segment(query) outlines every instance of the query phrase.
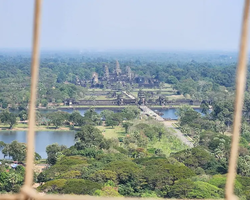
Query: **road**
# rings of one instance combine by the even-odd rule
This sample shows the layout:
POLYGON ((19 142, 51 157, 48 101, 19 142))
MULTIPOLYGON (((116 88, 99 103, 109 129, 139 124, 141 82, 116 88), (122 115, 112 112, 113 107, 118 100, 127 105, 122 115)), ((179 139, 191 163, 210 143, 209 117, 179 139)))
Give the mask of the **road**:
POLYGON ((162 117, 157 114, 149 108, 146 106, 139 106, 139 108, 144 112, 142 113, 153 118, 157 120, 158 121, 162 122, 166 128, 171 128, 175 130, 176 131, 172 133, 172 134, 179 138, 183 143, 192 148, 193 147, 193 143, 186 138, 181 131, 174 126, 173 127, 173 122, 169 121, 165 121, 162 117))
POLYGON ((163 122, 164 120, 164 119, 149 108, 146 106, 139 106, 139 108, 144 112, 142 113, 153 118, 157 120, 158 121, 163 122))
POLYGON ((135 97, 134 96, 129 94, 125 91, 122 92, 131 99, 135 99, 135 97))
POLYGON ((193 143, 186 138, 188 137, 185 137, 181 131, 174 126, 173 125, 174 122, 172 121, 165 121, 163 122, 165 127, 168 128, 172 128, 176 131, 174 132, 172 132, 172 134, 179 138, 182 142, 191 148, 194 147, 193 143))

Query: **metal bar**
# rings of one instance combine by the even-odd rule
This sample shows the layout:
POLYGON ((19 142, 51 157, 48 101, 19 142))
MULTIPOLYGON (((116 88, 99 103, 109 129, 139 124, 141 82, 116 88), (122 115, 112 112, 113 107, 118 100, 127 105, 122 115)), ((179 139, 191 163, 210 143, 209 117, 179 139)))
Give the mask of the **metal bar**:
POLYGON ((240 132, 242 116, 242 111, 244 99, 244 95, 246 83, 247 63, 247 53, 248 31, 249 9, 250 4, 250 0, 245 0, 244 12, 243 17, 242 28, 240 48, 238 64, 236 82, 236 93, 234 109, 235 108, 234 114, 233 131, 233 133, 231 147, 230 159, 229 162, 229 168, 227 177, 226 188, 225 192, 226 198, 228 200, 234 199, 234 184, 236 173, 237 162, 238 156, 238 151, 240 132))
POLYGON ((41 6, 42 0, 36 0, 35 3, 34 23, 33 36, 33 52, 32 56, 31 75, 31 93, 29 105, 29 129, 27 137, 27 157, 26 161, 27 165, 26 166, 25 181, 25 185, 31 187, 33 182, 33 173, 34 153, 35 121, 36 117, 35 108, 36 104, 37 88, 38 79, 39 63, 39 44, 41 13, 41 6))

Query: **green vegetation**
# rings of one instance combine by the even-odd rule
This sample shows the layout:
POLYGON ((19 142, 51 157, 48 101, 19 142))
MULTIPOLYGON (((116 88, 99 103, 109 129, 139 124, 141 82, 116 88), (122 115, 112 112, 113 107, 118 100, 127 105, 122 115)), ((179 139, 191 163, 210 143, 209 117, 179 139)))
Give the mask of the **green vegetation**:
MULTIPOLYGON (((27 149, 26 148, 26 144, 24 143, 20 143, 15 140, 8 144, 3 143, 5 142, 0 141, 0 149, 2 149, 2 152, 4 156, 4 158, 7 157, 11 158, 15 161, 25 161, 26 157, 26 153, 27 149)), ((35 153, 35 158, 36 160, 40 160, 41 158, 41 156, 37 153, 35 153)))
POLYGON ((5 165, 5 163, 1 163, 3 164, 0 167, 0 175, 1 189, 1 193, 11 192, 13 193, 17 193, 21 190, 20 189, 24 182, 25 169, 24 167, 20 165, 14 169, 12 169, 9 165, 5 165))
POLYGON ((115 138, 124 137, 125 135, 125 130, 124 128, 120 126, 116 126, 112 128, 113 127, 101 126, 97 126, 97 128, 101 131, 105 138, 115 138))
MULTIPOLYGON (((157 93, 157 95, 162 95, 170 99, 183 98, 189 98, 201 100, 214 99, 229 93, 233 93, 234 89, 235 65, 235 59, 231 59, 221 58, 221 55, 214 53, 199 54, 179 53, 146 52, 142 53, 126 53, 126 56, 122 53, 95 53, 87 54, 83 56, 78 54, 69 54, 65 53, 61 54, 51 52, 41 56, 41 61, 39 73, 38 96, 37 107, 51 107, 62 106, 64 100, 68 98, 73 98, 78 100, 92 98, 92 94, 103 92, 112 93, 113 90, 108 89, 106 84, 104 88, 91 88, 88 83, 85 88, 80 86, 80 81, 90 80, 94 72, 98 73, 101 78, 104 74, 103 65, 107 64, 111 74, 116 66, 115 58, 119 60, 121 71, 126 72, 126 66, 130 66, 131 70, 137 75, 141 77, 157 79, 160 83, 159 87, 155 88, 139 88, 138 83, 122 85, 116 88, 130 92, 137 97, 137 92, 141 89, 145 91, 157 93)), ((29 89, 30 85, 30 58, 24 53, 16 53, 10 54, 1 52, 0 61, 0 81, 1 87, 0 104, 3 109, 9 107, 20 110, 27 107, 30 93, 29 89)), ((108 95, 95 95, 96 100, 109 99, 108 95)), ((237 55, 231 54, 224 56, 235 58, 237 55)))
MULTIPOLYGON (((226 178, 230 141, 230 137, 215 131, 217 124, 216 120, 207 115, 215 116, 214 111, 203 116, 194 111, 191 107, 183 106, 177 112, 180 118, 178 127, 192 138, 195 142, 196 147, 189 149, 176 138, 172 135, 173 129, 168 129, 162 124, 151 119, 139 119, 137 111, 129 107, 121 112, 115 113, 108 110, 101 111, 100 118, 104 121, 101 126, 97 124, 89 125, 90 124, 83 125, 76 135, 77 141, 75 145, 69 148, 62 147, 56 144, 50 145, 47 149, 48 157, 47 162, 52 165, 37 176, 37 182, 41 183, 46 182, 38 187, 38 191, 63 194, 87 194, 99 196, 125 196, 148 197, 179 198, 207 198, 218 199, 224 197, 224 187, 226 182, 226 178), (115 114, 115 121, 121 117, 123 120, 118 120, 117 125, 113 127, 107 121, 112 120, 115 114), (50 163, 50 159, 53 155, 55 159, 50 163), (184 131, 189 129, 189 133, 184 131)), ((245 139, 241 138, 241 146, 237 180, 235 183, 235 193, 240 197, 245 199, 249 198, 248 188, 250 187, 246 167, 248 151, 249 146, 245 139)), ((85 117, 92 119, 93 115, 87 114, 85 117)))
MULTIPOLYGON (((98 114, 92 106, 83 116, 75 111, 71 114, 66 112, 58 111, 46 114, 37 113, 36 124, 41 127, 52 127, 56 129, 64 127, 76 131, 76 143, 68 148, 54 143, 46 147, 47 157, 46 162, 50 166, 35 177, 35 182, 42 184, 36 189, 41 192, 60 194, 80 194, 102 196, 145 197, 215 199, 224 198, 224 190, 227 172, 231 139, 230 135, 233 120, 235 87, 235 54, 221 55, 210 53, 206 54, 164 53, 157 54, 153 53, 117 55, 113 56, 105 53, 97 53, 82 55, 66 55, 61 56, 52 54, 42 56, 39 79, 37 107, 53 107, 60 106, 64 109, 63 100, 70 98, 78 100, 84 99, 99 100, 114 99, 124 91, 137 97, 139 91, 144 91, 145 99, 155 101, 161 96, 163 101, 183 98, 202 101, 202 114, 195 112, 191 106, 178 105, 177 114, 179 118, 177 128, 194 143, 194 148, 188 148, 177 138, 173 136, 175 130, 147 117, 141 119, 140 112, 136 106, 124 106, 120 112, 105 110, 98 114), (117 83, 115 91, 105 88, 93 88, 87 83, 86 87, 81 87, 79 82, 91 79, 93 71, 103 76, 103 65, 108 64, 111 72, 115 67, 114 57, 118 58, 122 71, 129 65, 135 74, 139 76, 158 80, 160 84, 158 88, 144 88, 135 83, 117 83)), ((27 106, 29 99, 30 63, 25 55, 7 55, 0 55, 0 104, 3 110, 0 114, 1 126, 8 129, 27 127, 25 123, 28 118, 27 106), (15 108, 15 113, 9 112, 15 108)), ((250 80, 248 76, 245 98, 235 188, 235 194, 245 200, 250 200, 250 128, 249 124, 250 116, 250 80)), ((24 170, 21 166, 12 170, 9 165, 0 165, 0 186, 1 192, 17 192, 23 182, 24 170)), ((14 141, 9 144, 0 143, 3 154, 21 162, 25 160, 26 145, 14 141)), ((108 106, 104 105, 99 107, 108 108, 118 107, 116 105, 108 106)), ((35 154, 36 159, 40 159, 39 155, 35 154)), ((90 106, 77 106, 85 108, 90 106)))

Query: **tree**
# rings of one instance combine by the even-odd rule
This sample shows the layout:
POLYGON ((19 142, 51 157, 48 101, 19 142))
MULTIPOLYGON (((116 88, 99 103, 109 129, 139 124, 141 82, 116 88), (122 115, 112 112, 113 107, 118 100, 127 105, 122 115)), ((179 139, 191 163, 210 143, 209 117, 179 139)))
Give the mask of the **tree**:
POLYGON ((103 197, 122 197, 122 195, 120 195, 115 187, 109 186, 104 186, 101 190, 97 190, 95 191, 95 195, 103 197))
POLYGON ((77 179, 70 179, 69 178, 63 187, 63 193, 68 194, 86 194, 93 195, 96 190, 101 189, 101 185, 98 183, 93 182, 89 180, 77 179))
POLYGON ((0 149, 3 149, 6 145, 3 141, 0 141, 0 149))
POLYGON ((47 107, 48 103, 49 102, 45 99, 43 99, 41 100, 41 104, 43 107, 47 107))
POLYGON ((4 101, 2 103, 2 108, 4 109, 8 108, 8 102, 4 101))
POLYGON ((202 108, 201 112, 206 115, 207 114, 209 113, 209 104, 205 101, 203 101, 200 106, 202 108))
POLYGON ((175 183, 170 189, 170 191, 168 195, 171 198, 177 198, 186 199, 189 192, 193 189, 194 185, 195 184, 191 181, 187 179, 181 179, 175 183))
POLYGON ((28 119, 28 114, 26 110, 21 110, 23 111, 19 112, 18 116, 19 116, 21 121, 24 121, 28 119))
POLYGON ((101 131, 97 128, 93 126, 89 125, 84 125, 81 129, 75 136, 76 139, 78 139, 78 141, 75 145, 77 148, 79 150, 91 147, 99 147, 102 142, 104 141, 104 137, 101 133, 101 131))
POLYGON ((226 101, 218 101, 213 104, 213 111, 211 113, 211 117, 212 115, 213 119, 217 119, 224 122, 228 127, 232 124, 234 109, 233 101, 230 99, 226 101))
POLYGON ((125 119, 130 120, 137 118, 140 114, 140 110, 136 107, 132 107, 128 106, 129 107, 124 108, 121 113, 122 113, 122 115, 125 119))
POLYGON ((63 145, 58 145, 57 143, 53 143, 55 144, 50 145, 49 144, 46 148, 47 157, 48 155, 47 160, 48 164, 52 165, 56 164, 58 156, 58 153, 64 150, 65 149, 67 149, 67 147, 63 145))
POLYGON ((2 151, 2 152, 4 155, 4 157, 8 156, 12 158, 13 160, 18 161, 24 161, 26 157, 26 145, 24 143, 20 143, 16 141, 11 142, 13 143, 7 144, 5 145, 2 151))
POLYGON ((175 114, 180 118, 185 116, 186 112, 191 111, 193 111, 193 108, 190 106, 186 105, 182 105, 182 106, 178 108, 175 114))
POLYGON ((62 83, 62 82, 66 81, 66 77, 65 73, 61 71, 58 75, 57 80, 58 83, 62 83))
POLYGON ((119 122, 113 118, 109 118, 107 119, 106 119, 105 123, 107 126, 111 126, 113 129, 114 126, 118 126, 119 124, 119 122))
POLYGON ((95 125, 99 125, 101 121, 100 116, 97 112, 94 111, 94 109, 91 109, 87 110, 84 114, 84 124, 95 125))
POLYGON ((203 148, 199 146, 194 148, 181 151, 174 154, 170 157, 173 157, 180 162, 193 169, 199 167, 200 167, 206 170, 207 169, 209 168, 209 163, 215 160, 213 156, 208 151, 203 148))
MULTIPOLYGON (((219 175, 215 175, 209 180, 209 184, 213 185, 223 190, 225 189, 226 181, 226 177, 225 175, 217 174, 219 175)), ((242 186, 238 181, 236 178, 234 185, 234 193, 238 196, 240 196, 242 193, 242 186)))
POLYGON ((14 113, 10 113, 9 111, 5 110, 1 113, 0 114, 0 118, 2 123, 10 124, 8 125, 10 126, 9 129, 13 129, 12 128, 16 123, 16 117, 14 113))
POLYGON ((143 172, 143 176, 146 180, 149 187, 153 190, 157 188, 159 189, 163 189, 167 185, 174 185, 178 180, 182 179, 186 179, 191 177, 195 175, 195 174, 192 170, 185 166, 182 166, 169 164, 167 160, 157 160, 157 162, 154 162, 146 163, 146 166, 143 172))
POLYGON ((108 170, 100 170, 98 171, 97 171, 94 173, 90 175, 90 180, 95 181, 93 182, 105 183, 110 180, 110 181, 114 181, 112 182, 117 183, 117 176, 116 172, 115 172, 108 170))
POLYGON ((102 112, 101 110, 100 116, 101 116, 103 120, 105 120, 109 118, 111 118, 114 113, 112 110, 103 110, 102 112))
POLYGON ((84 119, 82 115, 81 117, 81 114, 77 111, 75 111, 70 115, 69 120, 74 123, 74 125, 82 126, 84 123, 84 119))
POLYGON ((133 124, 129 122, 125 122, 122 124, 125 129, 125 132, 128 133, 129 126, 130 128, 133 124))
POLYGON ((42 158, 36 151, 35 154, 35 160, 41 160, 42 158))
POLYGON ((139 167, 134 163, 130 161, 116 161, 109 163, 105 168, 105 170, 109 170, 114 172, 116 173, 118 178, 118 182, 121 184, 124 184, 128 182, 134 182, 138 181, 138 179, 140 175, 140 171, 141 171, 139 167))
POLYGON ((224 192, 223 194, 223 190, 215 186, 208 183, 207 183, 200 181, 196 181, 198 182, 194 182, 194 186, 192 190, 188 192, 187 198, 194 199, 194 198, 201 199, 210 199, 219 198, 223 198, 224 192))
POLYGON ((199 118, 200 118, 200 114, 192 109, 193 110, 188 110, 184 113, 182 115, 179 120, 180 120, 180 125, 182 126, 186 124, 191 125, 199 118))
POLYGON ((56 129, 63 124, 63 122, 69 119, 69 113, 60 111, 56 111, 58 112, 55 112, 47 114, 47 117, 54 126, 56 126, 56 129))

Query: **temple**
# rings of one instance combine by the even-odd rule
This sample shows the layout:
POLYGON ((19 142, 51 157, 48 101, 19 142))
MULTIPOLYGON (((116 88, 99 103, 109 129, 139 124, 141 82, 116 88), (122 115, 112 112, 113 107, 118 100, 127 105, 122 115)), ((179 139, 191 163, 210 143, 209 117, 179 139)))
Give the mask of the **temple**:
POLYGON ((133 85, 137 84, 138 87, 145 87, 150 88, 159 87, 159 81, 156 79, 139 76, 132 72, 131 68, 128 66, 126 66, 126 69, 123 73, 122 71, 119 63, 116 59, 116 64, 115 68, 113 72, 110 71, 108 66, 105 64, 103 67, 103 76, 99 76, 95 71, 92 75, 92 79, 90 80, 80 80, 77 77, 76 84, 85 87, 89 86, 92 88, 99 88, 118 89, 116 88, 120 86, 123 87, 129 85, 133 85))

